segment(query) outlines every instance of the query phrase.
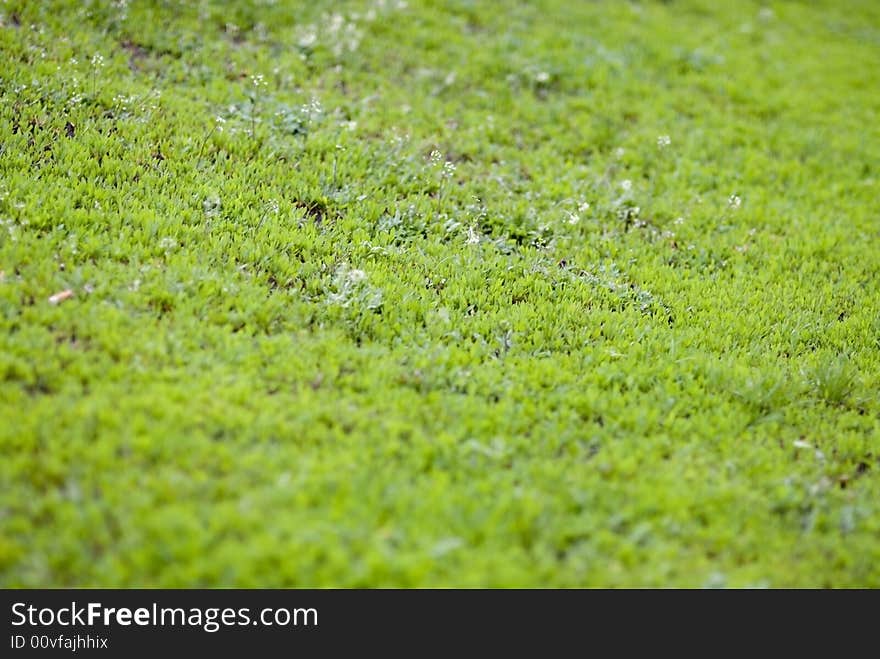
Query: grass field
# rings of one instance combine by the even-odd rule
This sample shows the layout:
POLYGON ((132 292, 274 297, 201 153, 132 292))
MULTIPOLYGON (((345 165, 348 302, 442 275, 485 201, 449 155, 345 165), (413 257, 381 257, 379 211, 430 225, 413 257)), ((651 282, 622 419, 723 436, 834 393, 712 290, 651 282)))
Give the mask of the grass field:
POLYGON ((880 587, 880 4, 873 0, 768 3, 696 1, 645 2, 354 0, 349 2, 221 1, 41 2, 4 0, 0 10, 0 586, 487 586, 880 587))

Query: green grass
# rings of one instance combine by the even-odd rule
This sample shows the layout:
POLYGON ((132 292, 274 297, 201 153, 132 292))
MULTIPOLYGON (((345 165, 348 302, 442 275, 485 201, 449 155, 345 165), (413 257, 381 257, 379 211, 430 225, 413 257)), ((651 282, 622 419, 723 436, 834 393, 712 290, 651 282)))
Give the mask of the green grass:
POLYGON ((804 2, 523 2, 353 0, 349 2, 6 2, 0 11, 0 586, 874 586, 880 585, 880 8, 876 0, 804 2), (53 305, 48 298, 67 289, 74 296, 53 305))

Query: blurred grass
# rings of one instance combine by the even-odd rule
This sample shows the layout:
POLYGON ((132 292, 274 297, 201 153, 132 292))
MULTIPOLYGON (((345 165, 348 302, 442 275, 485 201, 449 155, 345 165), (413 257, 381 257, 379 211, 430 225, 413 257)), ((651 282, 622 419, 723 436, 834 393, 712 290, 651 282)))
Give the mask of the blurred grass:
POLYGON ((880 586, 880 423, 878 163, 880 159, 880 6, 875 2, 418 2, 12 2, 0 6, 0 578, 3 586, 880 586), (52 305, 48 297, 67 289, 74 297, 52 305))

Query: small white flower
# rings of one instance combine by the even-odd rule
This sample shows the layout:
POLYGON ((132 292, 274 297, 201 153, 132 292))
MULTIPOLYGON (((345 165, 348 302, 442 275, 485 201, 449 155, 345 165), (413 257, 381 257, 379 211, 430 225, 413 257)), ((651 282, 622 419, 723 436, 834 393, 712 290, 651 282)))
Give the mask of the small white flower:
POLYGON ((742 201, 741 197, 736 194, 731 194, 728 200, 729 207, 735 210, 741 207, 742 201))
POLYGON ((328 30, 333 33, 337 32, 344 26, 345 20, 343 16, 338 13, 333 13, 329 18, 327 25, 328 30))
POLYGON ((585 201, 578 205, 578 212, 582 213, 587 211, 590 207, 590 203, 586 201, 585 201))
POLYGON ((103 67, 104 63, 104 59, 102 55, 97 53, 91 57, 91 63, 93 67, 99 68, 103 67))
POLYGON ((364 281, 366 278, 366 273, 362 270, 356 269, 352 269, 348 271, 347 276, 348 281, 352 283, 358 283, 364 281))
POLYGON ((617 159, 622 159, 625 153, 625 150, 621 147, 619 147, 615 149, 614 154, 617 159))
POLYGON ((621 182, 621 187, 624 191, 625 192, 629 192, 632 188, 632 184, 631 180, 627 179, 626 179, 621 182))
POLYGON ((480 234, 474 225, 468 227, 467 232, 467 237, 466 244, 478 244, 480 241, 480 234))
POLYGON ((669 135, 660 135, 657 139, 657 143, 658 147, 662 149, 670 146, 671 142, 669 135))
POLYGON ((312 46, 317 42, 318 38, 317 32, 314 26, 310 26, 299 36, 298 45, 302 48, 308 48, 312 46))
POLYGON ((540 83, 544 83, 548 82, 550 78, 550 74, 545 71, 539 71, 535 76, 536 82, 540 83))

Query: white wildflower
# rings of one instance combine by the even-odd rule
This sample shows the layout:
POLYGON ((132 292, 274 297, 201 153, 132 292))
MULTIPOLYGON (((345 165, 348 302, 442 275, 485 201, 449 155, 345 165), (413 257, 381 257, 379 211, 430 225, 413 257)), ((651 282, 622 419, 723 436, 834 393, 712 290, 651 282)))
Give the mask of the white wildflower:
POLYGON ((317 29, 313 26, 309 26, 300 34, 298 41, 299 48, 310 48, 317 42, 318 38, 317 29))
POLYGON ((467 231, 467 235, 466 244, 478 244, 480 241, 480 235, 476 227, 472 225, 468 227, 467 231))
POLYGON ((353 283, 359 283, 365 280, 367 275, 366 275, 365 271, 358 269, 349 269, 346 276, 349 282, 353 283))

